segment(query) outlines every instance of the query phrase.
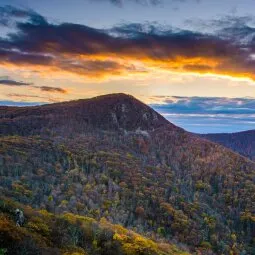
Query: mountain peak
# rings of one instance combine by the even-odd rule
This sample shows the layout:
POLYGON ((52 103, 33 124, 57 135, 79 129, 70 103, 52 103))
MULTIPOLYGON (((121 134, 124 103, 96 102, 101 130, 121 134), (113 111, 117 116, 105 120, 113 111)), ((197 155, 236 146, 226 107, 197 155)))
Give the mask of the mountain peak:
POLYGON ((4 129, 4 133, 9 133, 9 128, 13 129, 14 128, 23 130, 21 125, 27 126, 28 121, 29 122, 34 133, 38 133, 38 130, 45 128, 56 130, 62 129, 68 127, 69 132, 84 132, 88 129, 117 130, 121 130, 134 131, 138 129, 149 131, 170 124, 167 120, 147 105, 138 100, 132 96, 122 93, 99 96, 89 99, 82 99, 74 101, 64 102, 32 107, 24 107, 18 108, 6 107, 4 113, 0 113, 0 120, 4 129))
POLYGON ((64 108, 69 107, 69 109, 75 108, 75 115, 80 117, 81 119, 85 119, 88 123, 94 127, 105 129, 117 129, 134 130, 138 129, 145 130, 152 130, 160 127, 164 125, 169 124, 169 122, 147 105, 138 100, 133 96, 122 93, 115 94, 110 94, 99 96, 89 99, 80 100, 61 104, 64 108))

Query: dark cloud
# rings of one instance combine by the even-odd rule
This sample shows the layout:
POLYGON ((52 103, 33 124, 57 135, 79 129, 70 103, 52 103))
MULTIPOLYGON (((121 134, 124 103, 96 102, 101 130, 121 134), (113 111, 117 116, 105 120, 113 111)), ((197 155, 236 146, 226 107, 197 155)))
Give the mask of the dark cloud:
POLYGON ((33 84, 31 83, 29 83, 18 81, 13 80, 9 79, 1 79, 1 76, 0 78, 0 85, 13 86, 29 86, 33 84))
MULTIPOLYGON (((221 21, 225 25, 232 24, 232 28, 222 27, 222 33, 209 34, 177 29, 151 24, 128 24, 108 29, 95 29, 87 26, 69 23, 55 24, 49 23, 46 19, 31 11, 25 10, 28 20, 16 21, 16 32, 9 34, 7 38, 0 39, 0 65, 9 65, 24 66, 37 71, 55 71, 63 71, 91 77, 97 77, 146 72, 146 67, 150 67, 174 71, 201 73, 209 73, 249 78, 255 80, 255 61, 253 57, 255 50, 255 42, 252 37, 253 27, 249 26, 250 31, 242 26, 248 20, 230 21, 221 21), (246 33, 251 36, 245 41, 239 39, 246 33), (231 32, 239 30, 235 35, 231 39, 231 32)), ((9 15, 10 19, 15 15, 9 15)))
MULTIPOLYGON (((16 87, 23 86, 30 86, 37 89, 40 89, 41 91, 55 93, 59 93, 66 94, 68 91, 66 89, 58 87, 42 86, 34 86, 33 83, 29 83, 21 81, 16 81, 12 79, 7 78, 9 77, 3 77, 2 80, 0 76, 0 85, 9 86, 18 86, 16 87)), ((14 96, 18 94, 10 94, 10 96, 14 96)), ((37 97, 39 96, 35 96, 33 97, 37 97)), ((30 97, 32 97, 31 95, 30 97)))
MULTIPOLYGON (((0 63, 6 64, 21 65, 34 65, 32 66, 39 65, 48 65, 53 64, 53 57, 41 54, 31 53, 24 53, 19 50, 15 50, 11 49, 10 45, 5 45, 4 48, 0 49, 0 63)), ((0 42, 0 48, 1 46, 1 40, 0 42)))
POLYGON ((46 92, 59 93, 65 94, 66 92, 67 94, 67 90, 59 87, 55 87, 43 86, 41 86, 36 88, 40 88, 42 91, 46 92))
POLYGON ((36 24, 38 23, 43 24, 41 23, 46 23, 46 19, 34 11, 30 9, 28 10, 24 9, 20 9, 12 6, 7 5, 7 6, 0 7, 0 25, 7 26, 14 25, 13 21, 13 17, 15 19, 28 19, 32 22, 36 24))

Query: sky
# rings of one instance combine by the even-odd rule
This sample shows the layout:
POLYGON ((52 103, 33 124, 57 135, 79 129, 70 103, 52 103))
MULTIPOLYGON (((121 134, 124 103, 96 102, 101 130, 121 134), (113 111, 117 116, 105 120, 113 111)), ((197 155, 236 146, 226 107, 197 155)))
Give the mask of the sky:
POLYGON ((255 7, 255 0, 91 0, 46 0, 42 1, 26 0, 0 0, 0 105, 16 105, 20 106, 59 102, 83 98, 88 98, 104 94, 121 92, 131 94, 154 108, 175 124, 192 132, 207 133, 236 132, 255 128, 255 18, 252 12, 255 7))

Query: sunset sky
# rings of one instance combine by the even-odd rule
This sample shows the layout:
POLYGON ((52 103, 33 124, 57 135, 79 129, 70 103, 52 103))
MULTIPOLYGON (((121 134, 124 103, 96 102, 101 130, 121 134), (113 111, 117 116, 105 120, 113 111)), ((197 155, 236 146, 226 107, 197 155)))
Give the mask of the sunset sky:
POLYGON ((120 92, 131 94, 149 104, 172 122, 192 132, 231 132, 255 129, 255 18, 254 14, 255 0, 105 0, 0 0, 0 105, 30 105, 86 98, 104 94, 120 92))

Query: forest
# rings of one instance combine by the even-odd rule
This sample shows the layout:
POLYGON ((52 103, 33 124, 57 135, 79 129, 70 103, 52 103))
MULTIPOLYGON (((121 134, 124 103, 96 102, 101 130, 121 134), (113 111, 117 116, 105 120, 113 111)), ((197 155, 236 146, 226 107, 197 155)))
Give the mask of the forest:
POLYGON ((0 250, 3 254, 153 254, 244 254, 255 254, 255 178, 255 163, 244 157, 218 144, 206 140, 176 127, 150 108, 132 97, 120 94, 90 99, 42 106, 0 109, 0 166, 1 212, 0 233, 1 237, 0 250), (18 228, 14 225, 13 214, 16 207, 24 209, 26 221, 24 227, 18 228), (25 247, 23 253, 18 253, 21 247, 25 247))

